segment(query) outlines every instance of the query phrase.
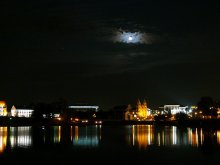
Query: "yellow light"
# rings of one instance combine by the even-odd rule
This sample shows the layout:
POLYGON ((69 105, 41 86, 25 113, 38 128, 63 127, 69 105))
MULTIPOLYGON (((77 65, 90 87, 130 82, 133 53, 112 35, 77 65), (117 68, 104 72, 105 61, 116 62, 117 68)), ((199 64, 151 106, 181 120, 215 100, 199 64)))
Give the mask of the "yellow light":
POLYGON ((217 130, 217 144, 220 144, 220 130, 217 130))
POLYGON ((0 154, 3 153, 6 148, 7 140, 7 127, 0 127, 0 154))
POLYGON ((5 106, 6 104, 6 102, 4 101, 0 101, 0 106, 5 106))

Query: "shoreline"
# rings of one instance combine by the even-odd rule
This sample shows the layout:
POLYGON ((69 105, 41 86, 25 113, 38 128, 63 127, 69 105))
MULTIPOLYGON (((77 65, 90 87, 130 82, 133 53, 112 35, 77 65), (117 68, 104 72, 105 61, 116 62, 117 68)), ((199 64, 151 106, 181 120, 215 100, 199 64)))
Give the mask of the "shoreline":
POLYGON ((69 126, 67 125, 74 126, 94 125, 147 125, 164 126, 168 126, 187 127, 194 127, 211 128, 215 128, 220 129, 220 119, 196 119, 186 120, 182 120, 176 121, 178 120, 168 121, 135 121, 115 120, 100 120, 103 122, 99 124, 91 123, 92 122, 85 123, 81 123, 67 122, 55 120, 51 120, 37 121, 33 119, 17 119, 15 120, 0 120, 0 126, 47 126, 69 126))

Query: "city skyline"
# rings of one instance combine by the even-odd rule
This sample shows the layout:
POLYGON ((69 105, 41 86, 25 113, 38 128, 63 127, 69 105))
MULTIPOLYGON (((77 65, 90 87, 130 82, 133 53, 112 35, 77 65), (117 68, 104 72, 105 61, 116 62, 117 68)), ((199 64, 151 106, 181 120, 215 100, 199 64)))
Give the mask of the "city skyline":
POLYGON ((218 76, 220 58, 219 33, 220 24, 218 20, 220 14, 217 5, 213 2, 202 1, 184 2, 169 1, 121 0, 102 1, 96 0, 70 1, 66 0, 60 1, 40 0, 36 3, 23 0, 13 5, 6 1, 0 6, 0 13, 2 17, 0 46, 2 79, 0 99, 17 105, 41 102, 52 102, 64 97, 70 104, 77 103, 85 103, 96 104, 106 110, 118 105, 136 104, 138 99, 146 99, 149 107, 155 108, 165 104, 196 105, 202 96, 209 96, 216 100, 220 100, 220 80, 218 76))

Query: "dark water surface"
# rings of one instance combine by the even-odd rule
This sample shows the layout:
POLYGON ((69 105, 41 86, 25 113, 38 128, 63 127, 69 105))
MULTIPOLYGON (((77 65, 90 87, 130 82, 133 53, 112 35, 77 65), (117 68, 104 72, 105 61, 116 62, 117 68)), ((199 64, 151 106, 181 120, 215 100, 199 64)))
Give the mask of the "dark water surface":
POLYGON ((0 127, 0 163, 19 164, 123 164, 176 164, 211 164, 220 160, 220 130, 199 128, 181 128, 174 126, 133 125, 88 125, 86 126, 42 126, 36 127, 32 126, 12 127, 0 127))

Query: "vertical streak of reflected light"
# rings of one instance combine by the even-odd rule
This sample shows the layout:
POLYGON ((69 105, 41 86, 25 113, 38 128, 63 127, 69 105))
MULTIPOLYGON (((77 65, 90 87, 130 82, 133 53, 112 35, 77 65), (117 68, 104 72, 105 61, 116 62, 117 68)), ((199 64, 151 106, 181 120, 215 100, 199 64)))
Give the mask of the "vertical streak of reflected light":
POLYGON ((71 129, 70 127, 71 131, 70 133, 71 139, 71 143, 73 139, 73 129, 72 131, 73 127, 71 125, 71 129))
POLYGON ((148 129, 147 133, 147 137, 148 141, 146 145, 145 144, 145 148, 146 146, 151 144, 151 131, 150 126, 147 126, 147 131, 148 129))
POLYGON ((152 126, 150 125, 149 124, 147 128, 148 130, 148 145, 151 145, 153 137, 152 138, 153 135, 152 130, 152 126))
POLYGON ((217 130, 217 144, 220 145, 220 130, 217 130))
POLYGON ((203 140, 204 140, 202 128, 201 127, 200 134, 200 144, 203 144, 203 140))
POLYGON ((199 144, 198 140, 199 141, 198 133, 198 129, 196 128, 194 132, 191 128, 190 136, 191 142, 192 147, 193 146, 197 146, 198 148, 198 142, 199 144))
POLYGON ((137 145, 140 148, 145 148, 153 143, 154 138, 153 135, 153 129, 151 125, 133 125, 131 129, 132 129, 132 144, 133 146, 137 145))
POLYGON ((2 154, 6 148, 7 140, 7 127, 0 127, 0 154, 2 154))
POLYGON ((196 132, 195 133, 196 137, 195 135, 196 139, 196 146, 198 146, 198 131, 196 127, 196 132))
POLYGON ((100 131, 101 127, 97 125, 93 126, 83 126, 81 127, 75 126, 75 134, 73 140, 73 142, 72 140, 74 146, 85 147, 98 147, 99 143, 99 138, 101 138, 100 131))
MULTIPOLYGON (((61 130, 60 126, 54 126, 54 139, 53 137, 54 143, 60 143, 61 137, 61 130)), ((45 138, 46 140, 46 137, 45 138)))
POLYGON ((188 142, 191 146, 192 144, 192 129, 188 128, 187 130, 188 134, 188 142))
POLYGON ((11 127, 9 128, 10 136, 10 140, 11 148, 14 148, 17 144, 17 139, 15 135, 15 127, 11 127))
POLYGON ((17 140, 18 138, 17 142, 17 145, 20 147, 30 147, 32 144, 31 128, 30 126, 29 126, 26 126, 22 127, 16 127, 17 129, 17 140))
POLYGON ((162 144, 164 147, 165 143, 165 138, 164 129, 162 132, 162 144))
POLYGON ((132 143, 134 147, 135 145, 135 126, 133 124, 132 129, 132 143))
POLYGON ((58 141, 60 144, 61 136, 61 126, 58 126, 58 141))
POLYGON ((102 138, 101 134, 102 135, 101 133, 102 125, 99 125, 99 131, 100 129, 99 136, 99 140, 103 139, 102 138))
POLYGON ((161 136, 159 132, 158 133, 157 135, 158 137, 157 141, 158 139, 158 146, 160 146, 160 136, 161 136))
POLYGON ((75 126, 75 136, 74 140, 77 141, 78 141, 79 134, 77 133, 79 133, 78 126, 75 126))
POLYGON ((148 144, 149 140, 150 141, 149 137, 150 139, 150 135, 148 133, 149 131, 147 126, 142 125, 138 125, 137 128, 138 132, 137 130, 137 141, 139 148, 143 148, 141 147, 146 148, 148 144))
POLYGON ((195 132, 193 132, 192 128, 191 130, 191 134, 192 146, 195 146, 196 144, 196 136, 195 132))
POLYGON ((176 145, 177 138, 176 135, 177 131, 176 133, 176 127, 174 126, 172 127, 173 141, 173 145, 176 145))

